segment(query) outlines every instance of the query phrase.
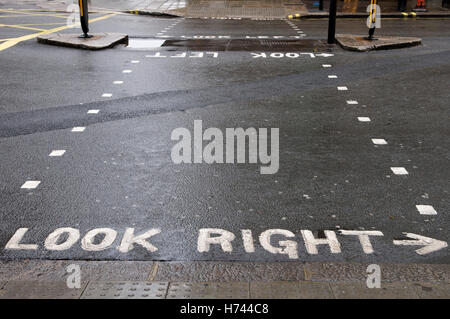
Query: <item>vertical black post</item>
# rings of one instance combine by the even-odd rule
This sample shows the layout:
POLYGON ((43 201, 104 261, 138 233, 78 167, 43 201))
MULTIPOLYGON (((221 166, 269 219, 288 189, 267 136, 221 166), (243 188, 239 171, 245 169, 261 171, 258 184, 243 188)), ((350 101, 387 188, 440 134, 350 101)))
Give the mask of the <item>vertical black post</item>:
POLYGON ((319 10, 322 11, 323 11, 323 0, 320 0, 319 3, 319 10))
POLYGON ((335 42, 336 19, 337 4, 337 0, 330 0, 329 17, 328 36, 328 44, 334 44, 335 42))

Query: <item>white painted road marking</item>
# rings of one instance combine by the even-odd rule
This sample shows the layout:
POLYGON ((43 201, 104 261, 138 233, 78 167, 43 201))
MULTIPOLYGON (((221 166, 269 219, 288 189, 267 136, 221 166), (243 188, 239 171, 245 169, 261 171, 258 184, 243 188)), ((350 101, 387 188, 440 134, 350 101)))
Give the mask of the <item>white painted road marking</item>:
POLYGON ((20 187, 23 189, 33 189, 37 188, 40 183, 41 183, 40 181, 36 181, 30 180, 31 181, 27 181, 20 187))
POLYGON ((423 247, 415 251, 417 254, 422 255, 428 254, 435 251, 439 250, 448 246, 446 242, 427 237, 411 233, 404 233, 406 237, 411 238, 416 240, 393 240, 394 245, 410 245, 414 246, 419 245, 423 247))
POLYGON ((53 150, 49 155, 50 157, 54 157, 63 156, 66 151, 64 150, 53 150))
POLYGON ((345 91, 349 89, 345 86, 338 86, 337 89, 341 91, 345 91))
POLYGON ((112 94, 110 93, 106 93, 102 94, 102 97, 106 97, 107 98, 112 97, 112 94))
POLYGON ((363 122, 369 122, 372 120, 368 117, 358 117, 358 121, 363 122))
POLYGON ((429 205, 416 205, 417 210, 418 210, 421 215, 437 215, 437 213, 433 206, 429 205))
POLYGON ((132 73, 132 70, 123 70, 122 73, 132 73))
POLYGON ((403 167, 391 167, 392 172, 396 175, 407 175, 408 173, 408 171, 403 167))
POLYGON ((329 68, 333 66, 329 64, 328 64, 322 64, 322 67, 327 68, 329 68))
POLYGON ((329 79, 334 78, 332 79, 337 78, 338 78, 337 75, 328 75, 328 78, 331 78, 329 79))
POLYGON ((113 84, 118 85, 125 83, 122 81, 114 81, 113 84))
POLYGON ((385 145, 389 143, 384 139, 372 139, 373 144, 378 145, 385 145))
POLYGON ((346 103, 350 105, 354 105, 358 104, 358 101, 354 100, 347 100, 346 103))
POLYGON ((75 132, 83 132, 85 129, 85 127, 75 127, 70 131, 75 132))
POLYGON ((96 109, 90 109, 92 110, 88 110, 87 114, 98 114, 100 110, 96 109))

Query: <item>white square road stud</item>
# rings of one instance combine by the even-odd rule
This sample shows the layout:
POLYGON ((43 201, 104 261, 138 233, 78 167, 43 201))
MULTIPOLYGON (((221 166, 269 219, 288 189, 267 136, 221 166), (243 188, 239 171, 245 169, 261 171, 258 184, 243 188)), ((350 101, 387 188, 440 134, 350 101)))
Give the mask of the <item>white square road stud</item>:
POLYGON ((378 145, 384 145, 388 144, 386 140, 384 139, 372 139, 373 144, 378 145))
POLYGON ((64 150, 54 150, 48 155, 51 157, 56 157, 63 156, 66 151, 64 150))
POLYGON ((391 167, 391 171, 396 175, 405 175, 409 174, 407 170, 403 167, 391 167))
POLYGON ((429 205, 416 205, 417 210, 418 210, 421 215, 437 215, 437 213, 433 206, 429 205))
POLYGON ((42 182, 38 181, 27 181, 20 187, 23 189, 34 189, 38 187, 38 185, 42 182))

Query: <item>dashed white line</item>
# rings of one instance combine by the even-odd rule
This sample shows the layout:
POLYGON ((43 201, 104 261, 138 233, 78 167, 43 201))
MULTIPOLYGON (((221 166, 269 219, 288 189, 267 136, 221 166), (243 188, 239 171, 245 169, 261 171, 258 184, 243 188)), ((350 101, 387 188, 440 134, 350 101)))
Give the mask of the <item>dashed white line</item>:
POLYGON ((62 156, 64 155, 66 151, 64 150, 54 150, 48 155, 51 157, 57 157, 62 156))
POLYGON ((31 181, 27 181, 20 187, 23 189, 33 189, 37 188, 40 183, 41 183, 40 181, 36 181, 30 180, 31 181))
POLYGON ((389 143, 384 139, 372 139, 373 144, 378 145, 385 145, 389 143))
POLYGON ((112 94, 110 93, 106 93, 102 94, 102 97, 108 97, 106 98, 112 97, 112 94))
POLYGON ((337 75, 328 75, 328 78, 333 79, 338 78, 337 75))
POLYGON ((345 86, 338 86, 337 89, 341 91, 345 91, 349 89, 345 86))
POLYGON ((114 81, 113 84, 118 85, 125 83, 122 81, 114 81))
POLYGON ((403 167, 391 167, 391 171, 396 175, 407 175, 409 174, 407 170, 403 167))
POLYGON ((329 68, 333 66, 330 64, 322 64, 322 67, 327 68, 329 68))
POLYGON ((131 63, 134 64, 140 63, 140 61, 138 60, 132 60, 131 63))
POLYGON ((90 109, 92 110, 88 110, 87 114, 98 114, 100 110, 96 109, 90 109))
POLYGON ((358 117, 358 121, 363 122, 369 122, 372 120, 368 117, 358 117))
POLYGON ((132 73, 132 70, 123 70, 122 73, 132 73))
POLYGON ((354 105, 358 104, 358 101, 354 100, 347 100, 346 103, 350 105, 354 105))
POLYGON ((421 215, 437 215, 437 211, 432 207, 434 206, 428 205, 416 205, 417 210, 418 210, 421 215))
POLYGON ((85 127, 75 127, 70 131, 75 132, 83 132, 85 129, 85 127))

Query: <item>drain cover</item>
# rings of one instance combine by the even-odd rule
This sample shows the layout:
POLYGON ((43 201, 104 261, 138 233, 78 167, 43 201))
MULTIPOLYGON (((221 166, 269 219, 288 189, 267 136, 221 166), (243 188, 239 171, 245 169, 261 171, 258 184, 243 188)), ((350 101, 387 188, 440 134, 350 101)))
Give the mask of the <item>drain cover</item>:
POLYGON ((167 291, 168 283, 166 282, 90 282, 81 297, 83 299, 164 299, 167 291))

